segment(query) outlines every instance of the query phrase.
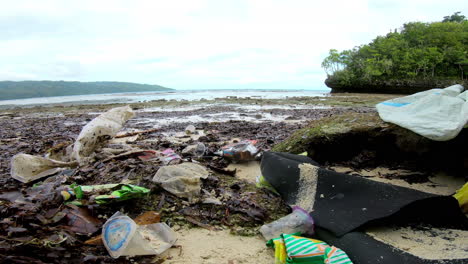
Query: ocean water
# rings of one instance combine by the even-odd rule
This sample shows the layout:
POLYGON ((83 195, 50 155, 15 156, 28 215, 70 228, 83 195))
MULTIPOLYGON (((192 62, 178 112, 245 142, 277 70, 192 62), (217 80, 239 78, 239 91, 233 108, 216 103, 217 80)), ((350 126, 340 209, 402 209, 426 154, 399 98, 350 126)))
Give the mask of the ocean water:
POLYGON ((179 90, 159 92, 144 92, 122 93, 100 94, 65 96, 47 97, 34 98, 10 100, 0 100, 0 108, 23 107, 42 105, 68 105, 72 104, 76 105, 85 104, 127 103, 131 103, 158 100, 186 100, 191 101, 203 99, 212 100, 218 98, 234 97, 243 98, 248 97, 262 99, 280 99, 289 97, 318 96, 325 96, 330 92, 325 90, 291 90, 287 89, 281 90, 238 90, 224 90, 179 90))

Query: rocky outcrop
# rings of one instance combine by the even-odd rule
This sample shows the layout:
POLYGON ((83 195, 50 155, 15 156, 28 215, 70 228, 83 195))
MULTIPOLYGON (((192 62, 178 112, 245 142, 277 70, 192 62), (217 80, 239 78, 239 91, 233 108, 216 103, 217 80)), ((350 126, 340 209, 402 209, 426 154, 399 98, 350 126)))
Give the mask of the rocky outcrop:
POLYGON ((341 85, 337 80, 330 78, 325 79, 325 84, 332 89, 331 93, 340 93, 344 92, 355 93, 376 93, 399 94, 411 94, 434 88, 444 88, 456 84, 461 84, 467 87, 468 81, 456 80, 399 80, 377 81, 371 83, 367 82, 357 82, 352 85, 341 85))
POLYGON ((310 157, 321 164, 336 165, 342 164, 353 167, 368 168, 382 166, 404 168, 420 171, 449 171, 458 174, 466 174, 468 170, 468 154, 466 150, 468 146, 468 129, 463 129, 455 139, 442 142, 430 140, 401 127, 382 121, 377 113, 347 113, 326 118, 313 122, 307 127, 297 131, 284 141, 274 147, 273 151, 296 153, 307 151, 310 157))

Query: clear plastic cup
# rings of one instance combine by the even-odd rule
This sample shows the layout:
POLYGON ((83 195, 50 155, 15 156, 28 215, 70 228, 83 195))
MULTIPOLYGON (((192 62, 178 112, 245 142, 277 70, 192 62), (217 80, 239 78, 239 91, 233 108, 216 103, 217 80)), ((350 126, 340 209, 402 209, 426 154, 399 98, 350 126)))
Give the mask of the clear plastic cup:
POLYGON ((271 223, 263 225, 260 229, 261 234, 263 235, 266 240, 268 240, 279 237, 282 234, 290 234, 298 232, 304 235, 312 235, 314 232, 314 222, 310 214, 303 209, 298 206, 294 206, 292 213, 277 220, 271 223))
POLYGON ((108 251, 110 255, 114 258, 118 258, 119 256, 124 255, 125 250, 136 232, 137 226, 133 220, 127 216, 117 213, 112 216, 104 225, 102 229, 102 237, 104 245, 108 251))
POLYGON ((113 258, 117 258, 121 256, 156 255, 160 254, 167 250, 175 243, 176 239, 175 233, 164 223, 159 223, 139 226, 129 217, 118 213, 113 216, 104 224, 103 229, 102 236, 104 244, 109 253, 113 258))

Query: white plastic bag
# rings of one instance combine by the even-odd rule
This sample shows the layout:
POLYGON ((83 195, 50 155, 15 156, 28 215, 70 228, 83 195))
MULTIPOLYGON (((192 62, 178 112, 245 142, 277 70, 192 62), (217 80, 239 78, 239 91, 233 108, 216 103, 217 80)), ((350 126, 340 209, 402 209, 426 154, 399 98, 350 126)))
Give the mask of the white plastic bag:
POLYGON ((27 183, 44 177, 49 176, 66 169, 77 165, 77 162, 63 162, 37 156, 26 154, 21 153, 14 156, 11 161, 11 171, 10 171, 12 178, 13 178, 24 183, 27 183))
POLYGON ((114 108, 98 116, 91 121, 83 128, 74 144, 72 155, 72 158, 81 163, 82 159, 92 154, 95 150, 99 143, 101 143, 104 137, 113 138, 122 127, 125 122, 134 116, 134 113, 129 106, 114 108))
POLYGON ((56 158, 61 160, 55 160, 48 157, 33 156, 26 154, 19 154, 14 156, 11 160, 11 169, 10 173, 13 178, 25 183, 48 176, 52 175, 69 167, 74 167, 83 162, 84 158, 89 157, 95 150, 98 145, 108 138, 114 137, 128 119, 134 116, 134 111, 128 106, 112 109, 100 115, 91 121, 83 128, 78 137, 71 150, 67 147, 66 152, 49 156, 56 158))
POLYGON ((430 139, 438 141, 446 141, 455 138, 468 122, 468 91, 462 92, 465 89, 460 85, 455 85, 442 89, 433 89, 408 96, 394 99, 383 102, 376 105, 377 110, 382 120, 398 125, 430 139))

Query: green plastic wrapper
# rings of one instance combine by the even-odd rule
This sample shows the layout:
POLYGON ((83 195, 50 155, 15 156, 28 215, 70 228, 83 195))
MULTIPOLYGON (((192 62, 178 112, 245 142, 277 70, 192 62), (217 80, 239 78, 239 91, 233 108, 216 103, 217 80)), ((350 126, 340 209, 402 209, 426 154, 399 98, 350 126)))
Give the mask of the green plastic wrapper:
POLYGON ((268 241, 267 246, 275 249, 275 264, 301 263, 304 264, 353 264, 345 252, 338 248, 331 246, 324 242, 319 240, 299 236, 298 232, 293 234, 283 234, 279 237, 268 241))
POLYGON ((143 197, 148 194, 150 190, 146 188, 134 185, 128 184, 107 184, 103 185, 83 186, 72 184, 65 190, 67 191, 62 191, 62 196, 67 204, 72 204, 80 206, 92 204, 100 204, 98 205, 114 202, 122 201, 135 198, 139 198, 143 197), (71 200, 73 196, 76 200, 71 200))

